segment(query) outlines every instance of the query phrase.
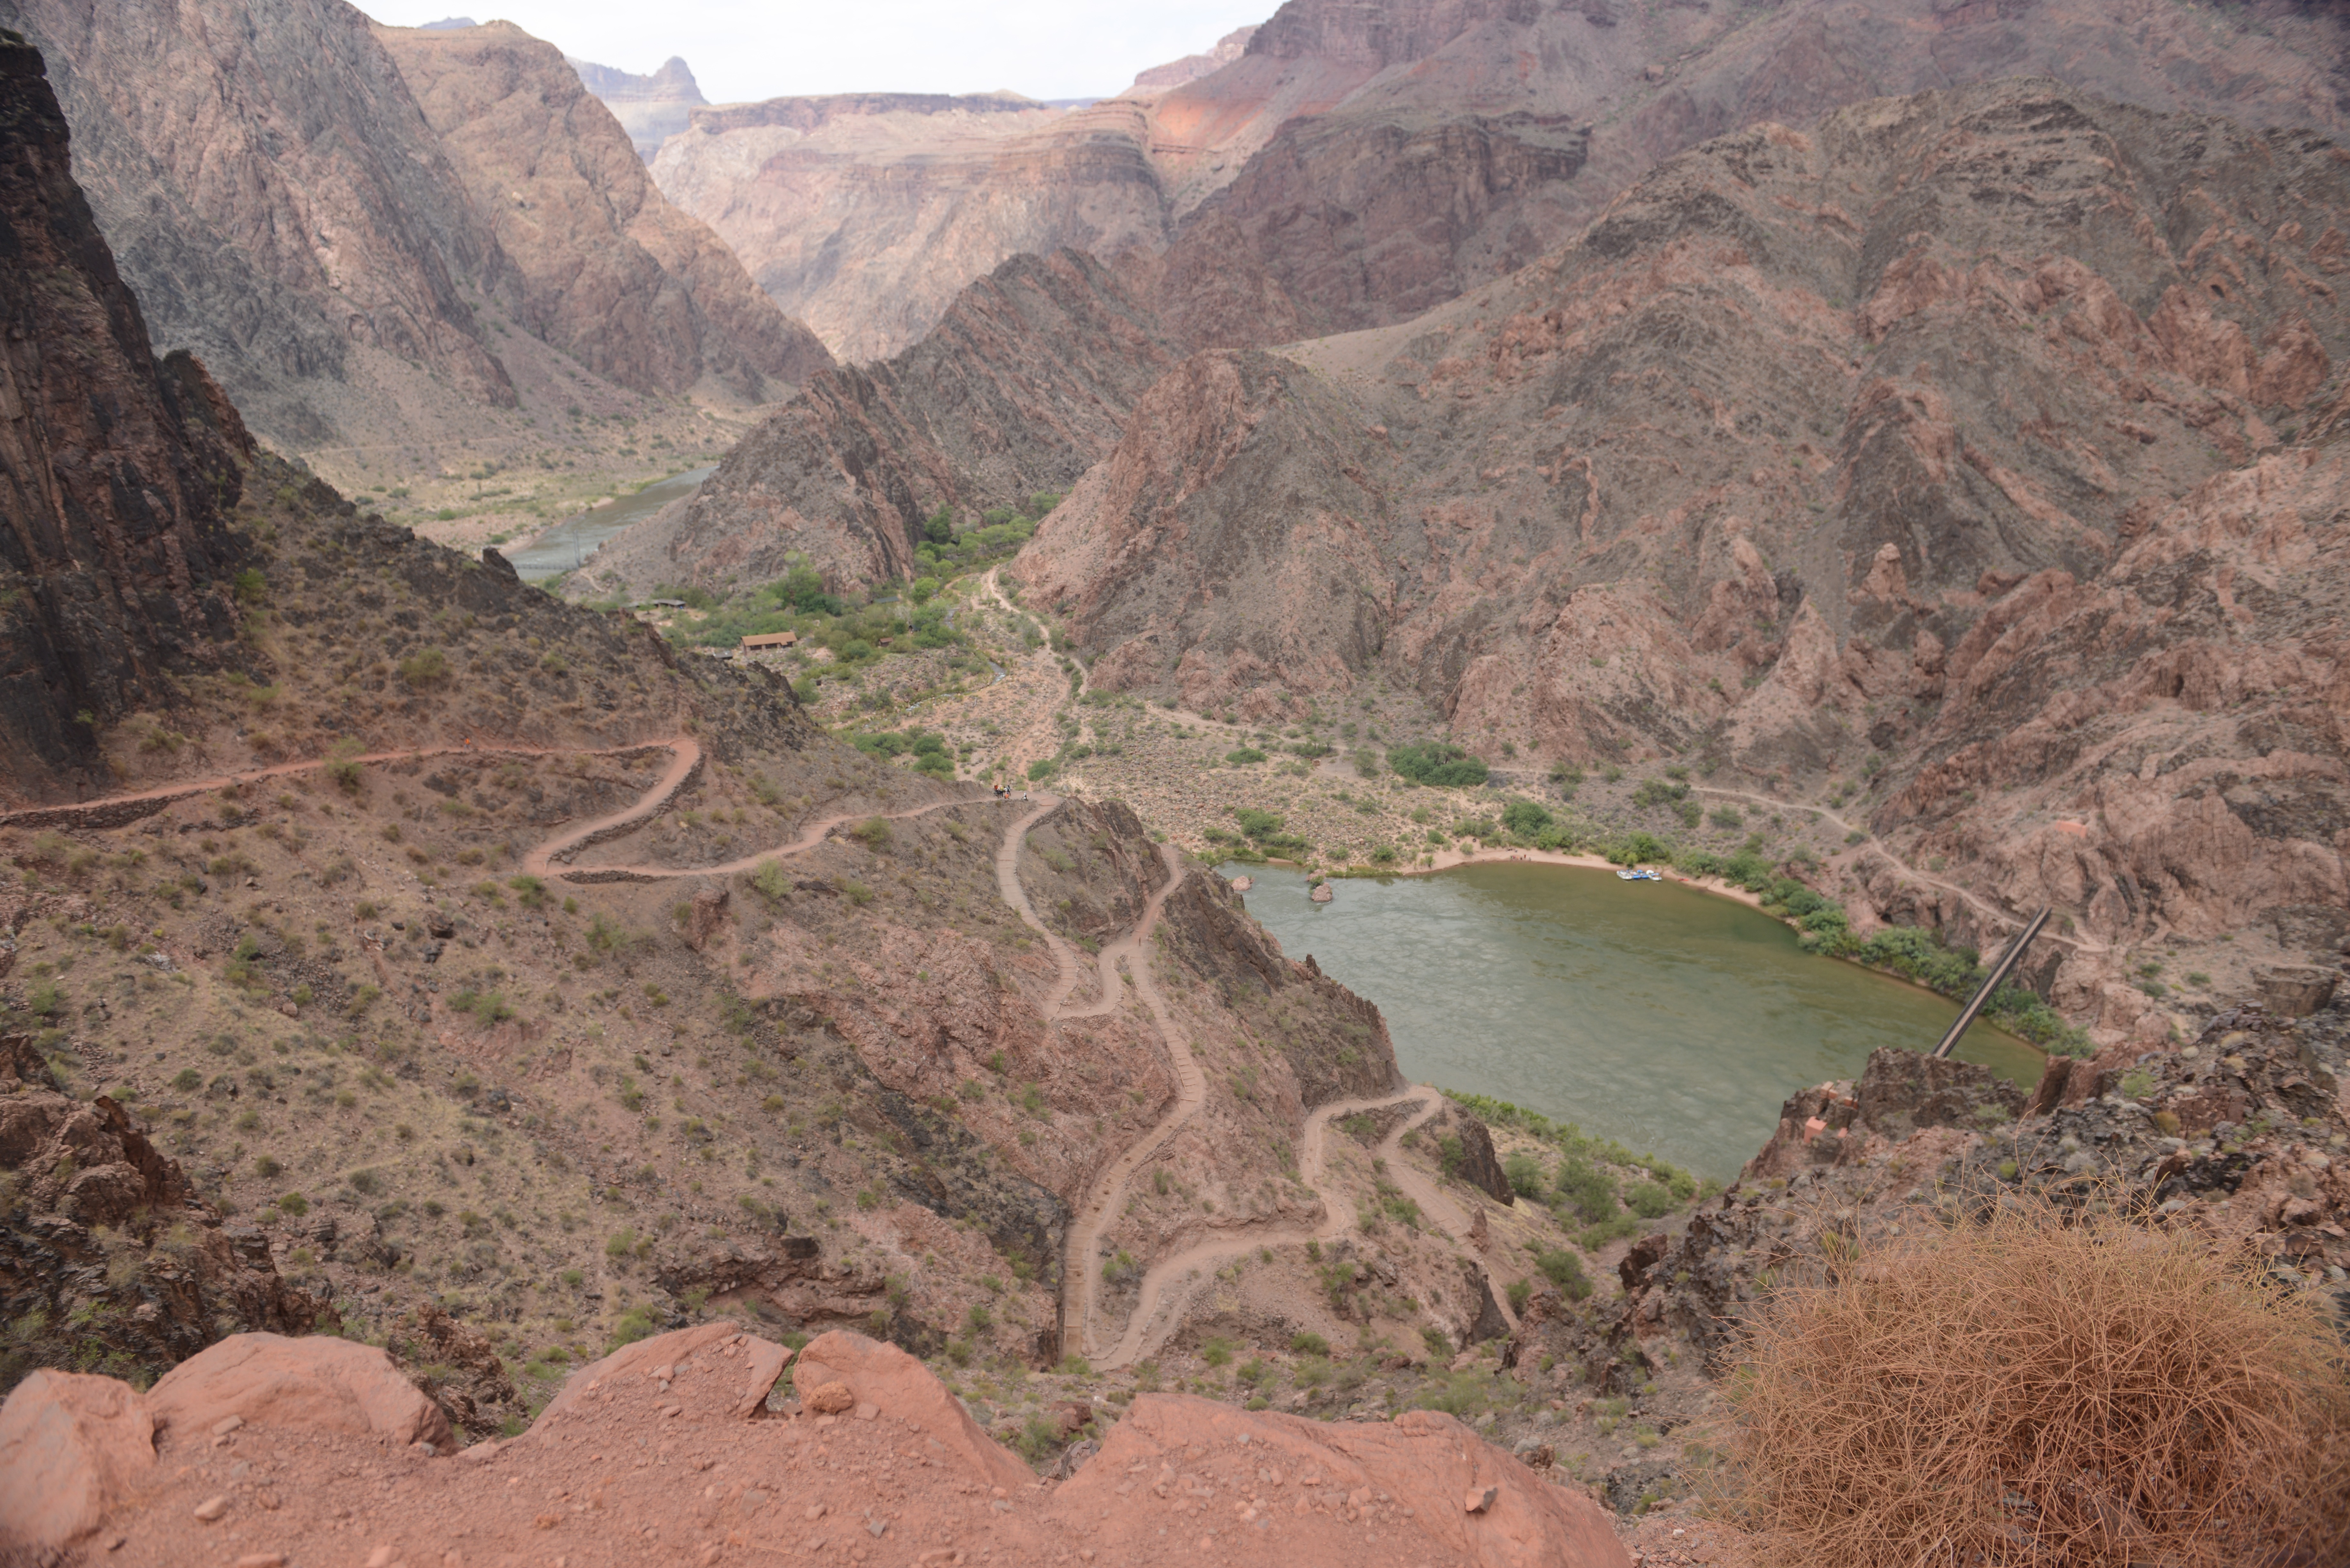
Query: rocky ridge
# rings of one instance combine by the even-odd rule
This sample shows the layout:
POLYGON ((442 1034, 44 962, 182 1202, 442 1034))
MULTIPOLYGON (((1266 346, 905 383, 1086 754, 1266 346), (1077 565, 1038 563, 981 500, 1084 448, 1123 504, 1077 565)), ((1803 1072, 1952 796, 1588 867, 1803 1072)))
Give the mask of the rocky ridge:
POLYGON ((822 351, 750 289, 723 249, 650 190, 616 121, 588 99, 555 54, 501 34, 497 62, 461 40, 484 29, 435 32, 446 47, 410 52, 440 60, 445 147, 400 66, 357 10, 328 0, 213 0, 195 7, 138 3, 96 8, 15 0, 0 15, 44 50, 74 136, 78 175, 160 342, 202 355, 263 438, 356 473, 359 459, 432 471, 447 453, 489 438, 543 447, 527 422, 579 401, 673 394, 714 370, 732 396, 767 395, 763 379, 803 375, 822 351), (545 181, 520 192, 497 184, 510 171, 476 118, 503 103, 504 133, 546 145, 545 181), (564 118, 492 91, 496 72, 523 63, 564 118), (446 73, 451 57, 484 61, 484 79, 460 93, 446 73), (598 359, 610 377, 579 384, 569 352, 598 359))
POLYGON ((723 394, 753 403, 797 389, 831 362, 820 344, 754 288, 737 260, 708 228, 668 204, 623 140, 620 123, 579 82, 556 50, 507 22, 462 29, 375 28, 519 280, 518 319, 536 337, 608 380, 643 392, 688 393, 708 379, 723 394))
POLYGON ((1961 5, 1947 0, 1807 1, 1762 8, 1447 0, 1289 0, 1229 59, 1201 74, 1232 47, 1143 75, 1128 93, 1078 111, 979 112, 976 100, 829 99, 826 129, 804 125, 813 99, 702 111, 656 167, 666 192, 725 235, 763 285, 845 357, 880 357, 915 341, 962 286, 1016 252, 1074 244, 1124 260, 1174 327, 1200 346, 1253 347, 1398 322, 1525 265, 1560 245, 1653 167, 1701 140, 1765 120, 1799 125, 1866 99, 2045 73, 2096 95, 2166 111, 2227 115, 2252 126, 2345 130, 2333 80, 2346 44, 2340 16, 2277 1, 2242 10, 2150 0, 1961 5))
POLYGON ((2013 911, 2052 902, 2067 915, 2053 994, 2109 1038, 2169 1027, 2118 955, 2145 942, 2195 944, 2272 926, 2282 957, 2332 965, 2345 885, 2334 794, 2345 774, 2338 599, 2341 470, 2330 411, 2346 327, 2325 271, 2348 197, 2330 146, 2314 138, 2122 108, 2040 79, 1880 101, 1834 113, 1810 132, 1770 126, 1718 140, 1659 170, 1556 256, 1409 325, 1263 352, 1197 355, 1143 398, 1128 434, 1043 526, 1016 566, 1036 603, 1063 611, 1096 683, 1274 722, 1382 681, 1416 690, 1462 745, 1593 764, 1699 760, 1714 794, 1848 800, 1904 862, 1953 863, 1988 903, 1918 879, 1866 846, 1827 872, 1858 918, 1933 926, 1988 947, 2013 911))
POLYGON ((1178 357, 1155 318, 1098 261, 1076 251, 1046 256, 1018 256, 963 290, 943 319, 919 345, 887 361, 827 370, 731 452, 691 501, 629 530, 593 558, 580 576, 580 592, 691 583, 714 587, 781 576, 790 556, 800 556, 838 587, 911 575, 923 522, 943 506, 962 524, 994 507, 1025 507, 1037 491, 1062 492, 1113 448, 1138 398, 1178 357))

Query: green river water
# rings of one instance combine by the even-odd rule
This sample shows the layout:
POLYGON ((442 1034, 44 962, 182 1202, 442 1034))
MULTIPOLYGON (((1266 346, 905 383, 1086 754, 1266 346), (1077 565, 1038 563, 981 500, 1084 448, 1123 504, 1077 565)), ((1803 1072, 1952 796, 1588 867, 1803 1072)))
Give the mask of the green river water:
MULTIPOLYGON (((1244 903, 1294 959, 1312 954, 1325 971, 1381 1007, 1407 1077, 1501 1098, 1711 1177, 1730 1179, 1773 1133, 1780 1103, 1795 1088, 1855 1075, 1877 1045, 1929 1050, 1957 1014, 1956 1003, 1859 967, 1802 951, 1791 929, 1746 905, 1673 883, 1626 883, 1599 869, 1489 862, 1423 877, 1335 881, 1332 904, 1312 905, 1302 874, 1277 867, 1227 865, 1224 874, 1256 877, 1244 903)), ((2033 1046, 1978 1023, 1955 1053, 2026 1085, 2037 1081, 2043 1057, 2033 1046)))

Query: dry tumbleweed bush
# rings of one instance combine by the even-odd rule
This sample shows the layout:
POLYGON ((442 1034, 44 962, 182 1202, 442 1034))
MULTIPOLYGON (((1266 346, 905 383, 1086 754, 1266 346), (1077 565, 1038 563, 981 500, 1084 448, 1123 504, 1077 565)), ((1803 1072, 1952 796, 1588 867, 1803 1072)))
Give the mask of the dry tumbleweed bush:
POLYGON ((2248 1269, 2208 1258, 2199 1240, 2101 1217, 2071 1222, 2029 1205, 2000 1209, 1987 1222, 1906 1241, 1844 1264, 1828 1282, 1785 1289, 1764 1314, 1732 1389, 1745 1509, 1773 1558, 1817 1568, 1937 1568, 1986 1565, 2333 1566, 2350 1545, 2350 1395, 2340 1343, 2308 1298, 2279 1299, 2248 1269))

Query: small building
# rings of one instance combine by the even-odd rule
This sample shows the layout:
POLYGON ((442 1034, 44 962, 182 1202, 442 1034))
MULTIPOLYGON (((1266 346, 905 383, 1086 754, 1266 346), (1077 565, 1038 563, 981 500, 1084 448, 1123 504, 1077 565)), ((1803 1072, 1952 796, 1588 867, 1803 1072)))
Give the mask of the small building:
POLYGON ((746 635, 740 639, 740 650, 744 652, 791 648, 796 644, 797 633, 789 630, 765 634, 746 635))

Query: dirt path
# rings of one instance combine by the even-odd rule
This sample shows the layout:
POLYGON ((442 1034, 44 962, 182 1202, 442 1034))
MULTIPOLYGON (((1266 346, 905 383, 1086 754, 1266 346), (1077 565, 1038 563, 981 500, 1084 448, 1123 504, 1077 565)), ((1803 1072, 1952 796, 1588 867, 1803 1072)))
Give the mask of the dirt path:
POLYGON ((373 764, 442 757, 504 757, 617 756, 652 749, 676 749, 682 737, 668 736, 606 747, 566 747, 478 746, 463 743, 359 753, 346 757, 307 759, 102 796, 89 801, 29 807, 0 815, 0 827, 58 826, 82 815, 119 815, 126 821, 149 814, 136 809, 144 806, 154 810, 194 795, 313 772, 343 763, 373 764))
MULTIPOLYGON (((1329 1189, 1326 1154, 1328 1126, 1339 1117, 1419 1100, 1418 1109, 1384 1139, 1374 1153, 1388 1165, 1387 1175, 1455 1245, 1467 1248, 1470 1221, 1460 1207, 1400 1158, 1400 1138, 1440 1112, 1442 1095, 1430 1087, 1416 1087, 1393 1096, 1342 1100, 1315 1107, 1307 1116, 1299 1144, 1300 1179, 1321 1198, 1325 1216, 1313 1229, 1243 1226, 1193 1244, 1159 1262, 1145 1275, 1137 1304, 1118 1342, 1095 1364, 1104 1369, 1126 1366, 1156 1352, 1180 1324, 1183 1309, 1209 1270, 1222 1261, 1263 1248, 1338 1241, 1354 1228, 1355 1217, 1329 1189)), ((1513 1330, 1517 1323, 1503 1292, 1493 1296, 1513 1330)))
MULTIPOLYGON (((2001 909, 1970 890, 1918 869, 1894 854, 1864 823, 1855 824, 1829 808, 1704 785, 1694 785, 1697 794, 1745 802, 1783 812, 1798 811, 1808 813, 1836 826, 1848 835, 1859 834, 1867 848, 1891 865, 1900 875, 1915 882, 1956 895, 1990 920, 2009 929, 2021 929, 2026 920, 2001 909)), ((2046 930, 2042 937, 2089 952, 2111 951, 2109 945, 2083 937, 2046 930)))
MULTIPOLYGON (((1029 830, 1063 804, 1059 796, 1045 795, 1007 826, 994 859, 1000 896, 1047 943, 1060 975, 1043 1011, 1046 1023, 1113 1015, 1123 1007, 1128 979, 1151 1016, 1179 1085, 1169 1112, 1100 1171, 1071 1220, 1065 1255, 1064 1320, 1079 1347, 1093 1353, 1098 1239, 1138 1172, 1205 1106, 1205 1080, 1155 982, 1148 943, 1168 900, 1188 874, 1171 845, 1159 850, 1166 873, 1130 932, 1104 948, 1094 965, 1099 994, 1088 1003, 1071 1003, 1087 971, 1075 948, 1043 922, 1018 876, 1018 857, 1029 830)), ((1332 1118, 1416 1100, 1420 1107, 1378 1147, 1391 1179, 1456 1244, 1466 1245, 1469 1222, 1459 1206, 1399 1158, 1400 1137, 1438 1113, 1442 1097, 1424 1087, 1388 1096, 1333 1102, 1308 1116, 1301 1137, 1300 1174, 1323 1202, 1324 1219, 1311 1231, 1248 1226, 1195 1243, 1158 1262, 1146 1274, 1135 1309, 1100 1366, 1126 1366, 1165 1342, 1204 1269, 1222 1259, 1263 1247, 1336 1239, 1348 1231, 1353 1218, 1326 1185, 1326 1132, 1332 1118)), ((887 813, 842 813, 812 821, 787 843, 722 863, 692 867, 598 864, 557 871, 580 852, 649 823, 699 775, 706 758, 698 742, 682 734, 607 748, 437 747, 366 753, 344 760, 373 764, 440 756, 614 755, 661 747, 671 752, 671 762, 639 798, 621 810, 561 829, 526 852, 521 864, 531 874, 580 880, 618 876, 648 880, 726 876, 814 848, 846 823, 868 819, 900 820, 992 797, 960 795, 887 813)), ((323 757, 0 817, 0 826, 165 805, 193 794, 328 766, 323 757)), ((1010 609, 990 573, 988 588, 1010 609)))

